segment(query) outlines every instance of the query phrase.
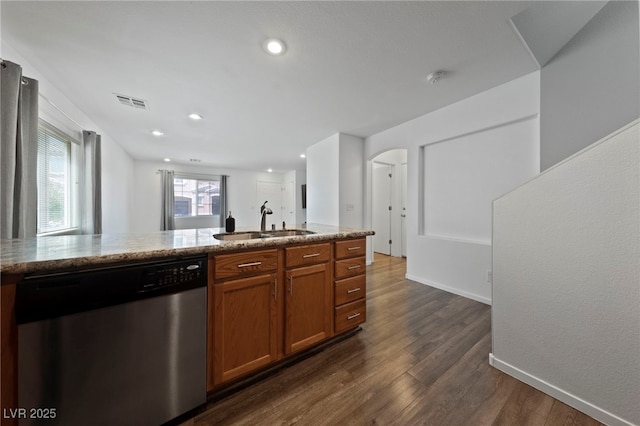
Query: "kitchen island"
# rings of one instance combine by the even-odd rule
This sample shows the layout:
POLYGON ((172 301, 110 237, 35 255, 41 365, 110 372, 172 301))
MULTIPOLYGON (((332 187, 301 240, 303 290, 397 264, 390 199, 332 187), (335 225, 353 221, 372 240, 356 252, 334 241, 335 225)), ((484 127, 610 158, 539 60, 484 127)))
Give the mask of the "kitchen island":
MULTIPOLYGON (((154 261, 203 256, 207 258, 206 390, 211 394, 325 343, 358 327, 366 318, 365 292, 366 288, 365 259, 367 235, 373 235, 371 231, 308 224, 304 229, 310 232, 302 235, 257 238, 245 240, 220 240, 212 237, 223 229, 192 229, 139 234, 60 236, 17 240, 2 240, 0 263, 2 275, 2 326, 2 410, 20 407, 18 399, 18 327, 16 321, 16 290, 24 278, 45 275, 75 273, 154 261)), ((2 424, 12 424, 16 419, 3 417, 2 424)), ((252 231, 247 228, 236 232, 252 231)))

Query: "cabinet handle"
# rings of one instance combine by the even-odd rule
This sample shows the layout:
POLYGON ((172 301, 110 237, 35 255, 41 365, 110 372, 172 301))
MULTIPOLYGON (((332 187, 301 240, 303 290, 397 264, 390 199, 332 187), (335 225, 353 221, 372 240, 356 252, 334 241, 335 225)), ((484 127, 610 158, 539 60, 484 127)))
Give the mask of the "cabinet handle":
POLYGON ((311 253, 313 254, 309 254, 303 255, 303 258, 307 258, 316 257, 320 255, 320 253, 311 253))
POLYGON ((254 262, 239 264, 237 266, 238 268, 242 268, 247 267, 260 265, 263 263, 259 261, 256 262, 254 262))
POLYGON ((348 247, 347 250, 351 251, 352 250, 356 250, 361 248, 361 246, 356 246, 352 247, 348 247))
POLYGON ((277 300, 277 279, 274 279, 274 300, 277 300))
POLYGON ((356 288, 352 289, 348 289, 347 291, 347 294, 349 294, 360 291, 362 289, 360 288, 356 288))
POLYGON ((292 294, 293 280, 293 276, 289 276, 289 290, 291 296, 292 294))
POLYGON ((359 269, 362 266, 358 265, 353 265, 346 268, 349 270, 359 269))
POLYGON ((350 320, 355 318, 361 315, 360 313, 355 313, 355 314, 347 316, 347 320, 350 320))

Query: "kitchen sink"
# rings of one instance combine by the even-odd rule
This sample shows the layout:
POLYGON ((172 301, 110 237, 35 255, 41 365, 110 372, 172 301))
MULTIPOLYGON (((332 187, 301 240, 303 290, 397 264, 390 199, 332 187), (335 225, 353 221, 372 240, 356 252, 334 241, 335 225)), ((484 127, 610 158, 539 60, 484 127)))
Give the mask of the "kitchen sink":
POLYGON ((246 240, 264 238, 272 238, 316 234, 312 231, 294 229, 292 230, 282 230, 266 231, 262 232, 258 231, 240 232, 235 232, 215 234, 213 236, 215 239, 228 241, 231 240, 246 240))

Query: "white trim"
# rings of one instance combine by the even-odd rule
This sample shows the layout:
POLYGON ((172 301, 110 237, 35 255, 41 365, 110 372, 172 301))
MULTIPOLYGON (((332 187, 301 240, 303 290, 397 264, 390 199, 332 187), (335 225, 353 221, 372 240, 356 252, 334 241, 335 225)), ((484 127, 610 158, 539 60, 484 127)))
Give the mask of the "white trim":
POLYGON ((634 424, 621 418, 574 395, 549 383, 499 359, 490 352, 489 359, 489 364, 495 368, 537 389, 562 402, 592 417, 597 420, 610 426, 634 426, 634 424))
POLYGON ((36 234, 37 237, 58 236, 63 235, 80 235, 81 233, 80 229, 77 227, 70 227, 72 228, 67 228, 59 230, 52 231, 40 233, 36 234))
POLYGON ((446 241, 456 242, 459 243, 472 244, 486 246, 490 247, 492 243, 490 239, 486 240, 474 239, 467 239, 441 235, 427 233, 423 235, 419 235, 419 237, 436 239, 446 241))
POLYGON ((492 303, 491 299, 478 295, 471 293, 452 287, 439 283, 432 282, 412 275, 406 274, 404 278, 432 287, 451 293, 470 299, 489 305, 492 303))
POLYGON ((197 180, 216 181, 220 181, 222 175, 216 174, 201 174, 197 173, 185 172, 174 171, 174 178, 184 179, 191 180, 197 180))
POLYGON ((430 142, 425 143, 419 146, 422 148, 435 144, 446 142, 457 139, 497 129, 519 123, 535 119, 539 117, 539 113, 534 113, 510 120, 491 125, 476 129, 463 133, 451 136, 445 138, 430 142))

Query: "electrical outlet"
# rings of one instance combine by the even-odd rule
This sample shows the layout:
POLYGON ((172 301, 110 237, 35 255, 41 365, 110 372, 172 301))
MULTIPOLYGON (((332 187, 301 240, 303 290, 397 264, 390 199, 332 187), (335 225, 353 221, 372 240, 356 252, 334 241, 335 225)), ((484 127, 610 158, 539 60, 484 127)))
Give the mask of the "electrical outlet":
POLYGON ((488 270, 487 273, 487 281, 488 283, 492 283, 493 279, 493 275, 491 270, 488 270))

